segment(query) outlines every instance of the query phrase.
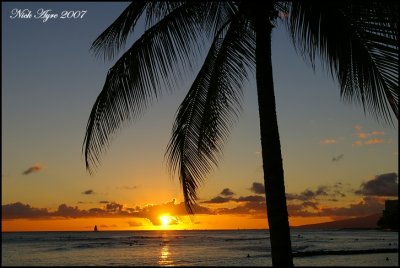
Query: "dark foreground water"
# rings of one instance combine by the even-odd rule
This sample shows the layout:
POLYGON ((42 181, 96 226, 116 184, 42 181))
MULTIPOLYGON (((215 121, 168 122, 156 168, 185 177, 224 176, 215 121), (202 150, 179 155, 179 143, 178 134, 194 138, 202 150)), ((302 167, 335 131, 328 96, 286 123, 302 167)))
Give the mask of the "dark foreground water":
MULTIPOLYGON (((269 234, 267 230, 236 230, 234 231, 123 231, 81 232, 40 232, 2 233, 2 266, 56 266, 95 265, 118 266, 151 266, 160 265, 195 266, 271 266, 269 234)), ((294 254, 294 265, 301 266, 398 266, 398 233, 373 230, 304 230, 296 229, 291 231, 292 237, 292 246, 294 254)))

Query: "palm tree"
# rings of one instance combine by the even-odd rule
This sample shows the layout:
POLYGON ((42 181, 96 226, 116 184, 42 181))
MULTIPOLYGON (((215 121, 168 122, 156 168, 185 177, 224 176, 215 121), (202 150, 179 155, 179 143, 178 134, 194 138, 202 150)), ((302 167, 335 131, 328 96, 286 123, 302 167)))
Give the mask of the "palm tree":
POLYGON ((225 2, 157 2, 135 1, 93 42, 92 49, 96 55, 103 55, 105 59, 113 59, 135 27, 140 18, 145 18, 145 31, 117 61, 109 71, 103 88, 93 106, 87 125, 83 148, 87 169, 91 174, 100 162, 100 156, 108 146, 117 129, 125 122, 136 120, 144 110, 165 91, 171 91, 188 73, 193 71, 196 61, 207 51, 204 61, 177 113, 166 155, 172 174, 178 173, 187 210, 190 214, 195 212, 198 187, 211 169, 218 164, 227 137, 241 110, 242 91, 249 74, 255 71, 256 77, 259 109, 264 180, 271 247, 272 262, 274 266, 293 266, 284 181, 284 175, 275 104, 271 55, 271 33, 278 19, 282 18, 295 44, 297 51, 314 67, 318 56, 340 85, 340 94, 345 100, 361 104, 364 110, 393 123, 391 109, 398 120, 398 60, 397 3, 359 2, 318 3, 298 2, 278 2, 272 1, 264 3, 247 1, 225 2))

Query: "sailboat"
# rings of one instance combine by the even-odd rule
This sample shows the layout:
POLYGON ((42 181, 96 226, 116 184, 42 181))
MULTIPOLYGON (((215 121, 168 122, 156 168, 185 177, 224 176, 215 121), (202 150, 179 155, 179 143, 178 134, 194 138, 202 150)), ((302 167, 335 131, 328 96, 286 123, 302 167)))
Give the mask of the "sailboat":
POLYGON ((98 231, 97 226, 96 224, 94 227, 94 232, 97 232, 98 231))

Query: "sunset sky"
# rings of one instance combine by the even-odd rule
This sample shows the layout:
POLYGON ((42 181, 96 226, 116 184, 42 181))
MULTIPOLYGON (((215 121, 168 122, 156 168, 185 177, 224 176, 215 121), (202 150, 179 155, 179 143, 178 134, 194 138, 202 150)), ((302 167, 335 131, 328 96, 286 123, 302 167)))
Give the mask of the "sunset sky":
MULTIPOLYGON (((104 2, 36 3, 2 3, 2 231, 63 230, 91 230, 95 224, 103 230, 206 229, 267 228, 256 93, 254 79, 246 86, 242 114, 232 131, 219 166, 206 179, 199 191, 197 214, 189 217, 186 213, 178 178, 170 178, 164 155, 171 133, 174 116, 194 77, 187 81, 183 81, 173 94, 164 96, 147 111, 140 120, 120 130, 102 160, 102 164, 92 176, 85 170, 84 158, 81 152, 87 122, 91 108, 104 83, 107 72, 114 62, 107 62, 97 58, 89 51, 92 41, 116 19, 129 3, 112 3, 104 2), (51 19, 45 22, 39 19, 10 19, 14 8, 31 10, 34 15, 38 9, 50 9, 55 13, 65 10, 88 10, 82 19, 51 19)), ((384 199, 398 199, 398 124, 394 127, 379 121, 367 113, 358 105, 341 101, 338 84, 318 65, 315 73, 295 51, 282 24, 277 26, 272 35, 273 66, 279 129, 281 138, 289 216, 292 226, 381 213, 384 199)))

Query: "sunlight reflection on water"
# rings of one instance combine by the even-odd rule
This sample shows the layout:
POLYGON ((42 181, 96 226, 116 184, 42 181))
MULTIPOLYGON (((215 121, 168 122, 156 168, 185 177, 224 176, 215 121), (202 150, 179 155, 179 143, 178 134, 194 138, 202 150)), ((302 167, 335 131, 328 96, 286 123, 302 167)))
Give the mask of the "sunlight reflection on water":
POLYGON ((162 245, 160 253, 160 257, 158 263, 160 265, 174 265, 173 260, 171 260, 171 254, 169 250, 169 247, 168 242, 169 242, 167 233, 163 233, 162 238, 163 236, 162 243, 159 245, 162 245))

